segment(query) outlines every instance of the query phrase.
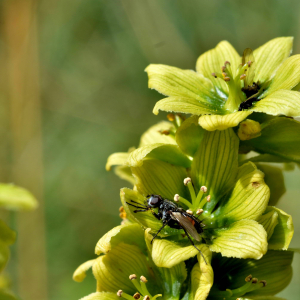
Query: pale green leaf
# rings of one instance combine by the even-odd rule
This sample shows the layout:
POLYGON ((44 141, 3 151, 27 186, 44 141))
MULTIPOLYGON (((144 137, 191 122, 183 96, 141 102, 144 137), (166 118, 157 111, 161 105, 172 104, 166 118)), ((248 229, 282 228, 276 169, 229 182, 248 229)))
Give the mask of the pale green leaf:
POLYGON ((269 206, 266 210, 266 213, 275 211, 278 215, 278 224, 275 226, 273 234, 269 240, 268 243, 270 244, 268 245, 269 249, 278 250, 287 250, 289 246, 293 236, 294 232, 294 227, 293 223, 292 216, 279 209, 278 208, 269 206))
POLYGON ((203 74, 206 77, 210 79, 217 88, 227 93, 228 88, 225 81, 213 77, 211 73, 217 72, 221 72, 221 67, 224 65, 225 61, 229 61, 231 65, 232 70, 236 70, 238 66, 241 62, 241 58, 239 55, 229 42, 225 41, 222 41, 213 49, 206 52, 199 57, 196 64, 196 69, 199 74, 203 74))
POLYGON ((180 148, 183 152, 190 156, 194 156, 194 155, 200 144, 203 138, 205 131, 205 130, 201 128, 198 124, 198 117, 196 116, 192 116, 184 121, 178 129, 177 128, 176 135, 176 141, 180 148))
POLYGON ((154 125, 147 130, 141 137, 139 147, 142 147, 151 144, 161 143, 170 144, 176 144, 175 138, 171 135, 163 134, 163 132, 173 132, 174 130, 174 126, 171 122, 163 121, 162 121, 157 124, 154 125))
POLYGON ((149 88, 155 89, 162 94, 168 96, 189 98, 202 101, 215 103, 219 103, 220 99, 216 95, 212 82, 206 78, 202 75, 195 72, 191 70, 184 70, 174 67, 163 65, 159 65, 151 64, 145 70, 148 74, 149 78, 149 82, 148 84, 149 88))
POLYGON ((120 243, 105 255, 98 257, 93 265, 93 273, 97 281, 97 291, 116 292, 121 289, 126 293, 133 295, 137 290, 129 279, 129 275, 136 274, 138 278, 142 275, 146 277, 149 282, 149 285, 153 285, 154 279, 151 274, 151 270, 147 261, 147 258, 137 246, 120 243))
POLYGON ((211 259, 212 255, 207 246, 202 245, 201 250, 207 262, 207 265, 200 254, 198 254, 198 259, 199 263, 194 266, 191 273, 191 291, 189 299, 192 300, 205 300, 207 297, 213 284, 214 276, 213 270, 210 264, 211 259))
POLYGON ((77 282, 81 282, 85 279, 86 275, 86 272, 92 267, 96 260, 97 259, 93 259, 93 260, 86 261, 86 262, 82 264, 77 268, 73 274, 73 280, 77 282))
POLYGON ((255 50, 254 51, 254 55, 256 63, 256 68, 254 81, 256 82, 258 81, 262 84, 271 79, 275 73, 278 68, 287 57, 291 54, 293 43, 293 37, 281 37, 270 40, 266 43, 255 50))
POLYGON ((277 117, 270 120, 262 124, 261 136, 254 139, 249 140, 245 141, 241 141, 240 146, 240 151, 245 152, 252 150, 261 153, 274 155, 284 159, 300 163, 300 151, 299 153, 300 145, 300 122, 294 120, 289 118, 281 117, 277 117))
POLYGON ((127 160, 126 165, 133 167, 141 167, 143 164, 145 159, 154 159, 171 164, 177 166, 190 167, 191 163, 190 159, 183 153, 177 145, 157 143, 158 144, 152 144, 141 147, 131 152, 127 160))
POLYGON ((145 160, 141 167, 132 167, 132 172, 136 180, 136 187, 139 192, 144 195, 155 194, 161 195, 164 198, 171 200, 173 200, 175 194, 179 194, 181 196, 185 198, 189 198, 188 190, 186 186, 184 186, 183 181, 187 176, 187 172, 185 168, 157 160, 145 160))
POLYGON ((253 220, 241 220, 232 224, 227 228, 215 230, 215 238, 211 242, 210 249, 211 251, 220 253, 224 256, 228 257, 245 258, 249 258, 260 259, 267 251, 267 234, 262 225, 253 220))
POLYGON ((223 219, 226 225, 233 222, 244 219, 248 219, 257 220, 265 210, 268 204, 270 193, 269 187, 264 183, 264 174, 259 170, 256 167, 253 163, 250 162, 240 167, 237 179, 237 182, 232 192, 228 201, 223 202, 219 209, 215 213, 215 217, 219 222, 223 219))
POLYGON ((239 111, 237 112, 236 112, 224 115, 204 115, 199 118, 199 125, 203 127, 205 129, 209 131, 222 130, 224 130, 228 128, 237 126, 239 123, 249 116, 252 112, 250 111, 239 111))
POLYGON ((200 146, 195 154, 191 170, 191 177, 197 192, 201 186, 206 186, 208 190, 208 193, 211 197, 211 201, 205 205, 206 209, 212 209, 224 194, 233 187, 238 169, 238 150, 239 140, 232 129, 221 131, 206 132, 200 146))
POLYGON ((12 184, 0 184, 0 207, 4 207, 8 209, 15 210, 20 210, 18 209, 27 210, 31 210, 37 207, 38 203, 35 197, 27 190, 21 187, 16 186, 12 184))
MULTIPOLYGON (((278 90, 271 94, 270 94, 265 98, 255 103, 250 110, 257 112, 261 112, 276 116, 281 115, 285 115, 291 117, 296 117, 300 116, 300 92, 296 91, 284 90, 278 90)), ((299 69, 300 71, 300 64, 299 69)))
POLYGON ((129 244, 139 246, 141 250, 146 247, 144 239, 144 232, 139 224, 132 224, 128 223, 130 224, 116 226, 108 232, 100 239, 96 245, 95 252, 98 256, 102 253, 108 253, 111 249, 117 245, 122 242, 129 244))
POLYGON ((213 105, 209 103, 204 101, 204 99, 200 100, 191 98, 183 97, 176 96, 172 97, 165 98, 157 102, 153 109, 153 112, 156 116, 159 112, 159 110, 169 112, 183 113, 190 114, 198 115, 205 114, 214 114, 212 113, 224 114, 224 112, 219 105, 213 105))
POLYGON ((106 170, 109 171, 110 171, 112 166, 117 165, 125 165, 127 160, 129 156, 129 153, 127 152, 116 152, 118 153, 114 153, 109 156, 106 165, 106 170))
POLYGON ((118 298, 116 291, 115 293, 107 292, 96 292, 94 293, 93 293, 80 299, 81 300, 119 300, 120 298, 119 296, 118 298))
POLYGON ((299 84, 300 80, 300 55, 293 55, 284 61, 278 69, 269 87, 263 94, 259 96, 259 99, 265 98, 266 96, 270 95, 275 92, 283 89, 284 90, 290 90, 292 89, 299 84))

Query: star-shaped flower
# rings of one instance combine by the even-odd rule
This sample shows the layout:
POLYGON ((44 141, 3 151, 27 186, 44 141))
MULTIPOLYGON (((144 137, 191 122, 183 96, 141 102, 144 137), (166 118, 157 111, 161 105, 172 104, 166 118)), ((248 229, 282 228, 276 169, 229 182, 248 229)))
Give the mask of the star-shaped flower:
POLYGON ((245 50, 241 58, 231 44, 226 41, 220 42, 217 47, 201 55, 198 59, 196 66, 196 72, 191 70, 184 70, 164 65, 150 65, 146 68, 149 78, 149 87, 169 97, 158 101, 153 110, 156 115, 160 110, 199 115, 199 124, 208 131, 223 130, 230 127, 234 127, 254 112, 264 113, 276 116, 281 115, 292 117, 300 116, 300 94, 297 90, 300 82, 300 55, 289 56, 292 49, 293 38, 289 37, 275 38, 252 52, 249 48, 245 50))

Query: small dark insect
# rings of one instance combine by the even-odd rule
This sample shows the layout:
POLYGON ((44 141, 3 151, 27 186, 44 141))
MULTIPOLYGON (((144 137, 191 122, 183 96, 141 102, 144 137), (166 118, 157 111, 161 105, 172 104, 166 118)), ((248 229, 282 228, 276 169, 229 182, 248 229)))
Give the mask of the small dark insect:
POLYGON ((126 202, 127 204, 140 209, 133 211, 136 213, 141 212, 145 212, 150 210, 153 215, 159 220, 163 220, 163 225, 154 236, 151 242, 155 239, 160 231, 167 225, 171 228, 178 229, 183 229, 188 238, 193 246, 199 251, 205 262, 207 265, 207 263, 201 251, 195 245, 191 237, 197 241, 201 241, 199 234, 203 233, 203 229, 204 225, 195 217, 191 214, 188 213, 183 209, 179 207, 171 201, 163 198, 159 195, 147 195, 147 201, 144 206, 137 202, 131 200, 134 204, 126 202), (153 211, 153 208, 159 208, 157 213, 153 211))
POLYGON ((258 93, 260 88, 259 87, 258 83, 253 83, 253 85, 251 86, 246 87, 242 88, 242 91, 245 93, 247 100, 241 103, 239 107, 238 111, 243 111, 241 110, 247 109, 253 106, 253 102, 258 101, 260 100, 256 98, 258 97, 254 97, 253 96, 258 93), (253 97, 253 98, 248 99, 249 97, 253 97))

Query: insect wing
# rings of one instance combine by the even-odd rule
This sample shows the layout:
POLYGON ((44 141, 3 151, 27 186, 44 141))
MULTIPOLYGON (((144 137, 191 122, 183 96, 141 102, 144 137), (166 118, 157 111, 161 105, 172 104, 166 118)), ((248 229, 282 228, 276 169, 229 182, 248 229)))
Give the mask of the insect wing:
POLYGON ((197 231, 191 221, 188 217, 179 212, 172 212, 171 214, 172 218, 178 222, 195 240, 200 241, 200 237, 197 231))

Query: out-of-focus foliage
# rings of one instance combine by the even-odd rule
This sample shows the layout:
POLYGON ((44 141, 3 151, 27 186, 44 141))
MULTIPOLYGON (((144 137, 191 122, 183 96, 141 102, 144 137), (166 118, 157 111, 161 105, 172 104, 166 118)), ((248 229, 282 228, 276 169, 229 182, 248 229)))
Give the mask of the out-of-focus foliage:
MULTIPOLYGON (((94 245, 103 234, 118 224, 119 188, 129 186, 127 182, 117 179, 113 173, 105 171, 106 158, 112 153, 118 151, 126 152, 132 145, 138 146, 140 134, 166 116, 162 113, 155 117, 151 112, 154 105, 161 95, 147 88, 147 77, 144 69, 150 63, 161 63, 185 69, 194 69, 197 57, 205 51, 214 47, 221 40, 229 40, 240 54, 246 46, 254 49, 276 36, 295 36, 294 53, 300 53, 299 9, 300 2, 296 0, 259 0, 253 1, 221 0, 114 0, 39 0, 33 10, 37 17, 38 27, 39 70, 41 94, 45 195, 46 206, 45 210, 49 299, 58 300, 78 299, 94 290, 94 282, 90 275, 80 286, 71 280, 72 272, 80 262, 92 259, 94 245)), ((0 152, 0 162, 3 167, 0 171, 0 179, 7 181, 11 172, 9 145, 14 141, 9 138, 10 129, 8 116, 7 87, 0 82, 1 127, 0 132, 3 146, 0 152)), ((295 171, 285 172, 287 192, 278 205, 286 212, 298 214, 299 170, 296 166, 295 171)), ((288 298, 300 293, 298 282, 300 274, 299 259, 295 254, 294 267, 295 276, 289 288, 279 295, 288 298)), ((295 234, 291 247, 300 247, 299 218, 294 214, 295 234)), ((0 59, 5 61, 7 50, 4 39, 0 41, 0 59)), ((17 285, 17 266, 12 262, 10 271, 17 285)), ((1 71, 1 80, 7 75, 1 71)), ((18 256, 15 248, 13 254, 18 256)))

